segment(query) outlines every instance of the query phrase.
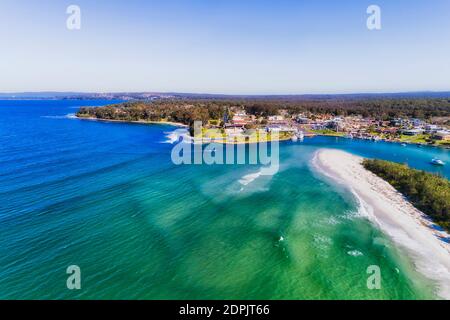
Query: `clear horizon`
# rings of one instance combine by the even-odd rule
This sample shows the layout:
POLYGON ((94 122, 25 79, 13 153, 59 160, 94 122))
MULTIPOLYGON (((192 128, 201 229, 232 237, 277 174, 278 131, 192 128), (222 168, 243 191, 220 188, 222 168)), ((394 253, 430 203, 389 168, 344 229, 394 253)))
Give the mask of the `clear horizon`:
POLYGON ((328 0, 316 1, 298 1, 286 0, 275 3, 264 1, 244 3, 240 1, 218 1, 213 3, 204 1, 114 1, 95 3, 86 0, 57 2, 48 0, 38 2, 4 0, 0 5, 0 35, 9 45, 2 47, 0 63, 0 93, 47 92, 113 93, 118 92, 191 93, 237 95, 365 94, 449 91, 450 60, 448 56, 450 49, 450 2, 439 0, 428 3, 421 1, 347 1, 343 4, 328 0), (381 10, 381 30, 368 30, 366 25, 368 5, 377 4, 381 10), (67 6, 77 4, 81 10, 81 30, 67 30, 67 6))
POLYGON ((177 94, 208 95, 241 96, 304 96, 315 95, 319 96, 324 95, 380 95, 413 94, 445 94, 450 93, 450 89, 448 90, 433 91, 429 90, 409 91, 393 91, 389 92, 385 91, 361 92, 336 92, 332 93, 328 92, 316 93, 269 93, 271 94, 263 93, 256 94, 246 93, 229 93, 213 92, 209 93, 205 92, 189 92, 167 91, 157 91, 153 90, 137 91, 103 91, 99 92, 93 91, 77 91, 73 90, 65 91, 53 91, 53 90, 37 91, 4 92, 0 91, 0 95, 29 94, 87 94, 85 95, 94 94, 137 94, 141 93, 156 94, 177 94))

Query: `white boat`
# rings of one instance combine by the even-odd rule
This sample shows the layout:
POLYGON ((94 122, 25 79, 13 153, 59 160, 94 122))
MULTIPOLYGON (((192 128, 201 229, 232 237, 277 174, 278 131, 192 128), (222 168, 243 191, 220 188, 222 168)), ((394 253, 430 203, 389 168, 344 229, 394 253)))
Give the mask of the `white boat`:
POLYGON ((434 157, 431 161, 431 164, 435 165, 444 166, 445 164, 442 160, 435 158, 434 157))
POLYGON ((298 132, 292 136, 291 140, 294 142, 297 142, 298 140, 303 141, 304 137, 304 133, 301 131, 298 132))
POLYGON ((400 145, 404 147, 408 145, 406 143, 402 143, 402 144, 400 145))

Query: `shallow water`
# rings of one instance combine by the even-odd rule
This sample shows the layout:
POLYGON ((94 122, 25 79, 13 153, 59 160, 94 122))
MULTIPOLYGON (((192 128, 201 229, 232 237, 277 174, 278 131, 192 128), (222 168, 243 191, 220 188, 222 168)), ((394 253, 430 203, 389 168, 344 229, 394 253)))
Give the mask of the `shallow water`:
POLYGON ((449 151, 433 148, 321 137, 310 138, 300 143, 283 142, 280 149, 281 170, 273 176, 259 175, 258 165, 173 165, 170 158, 173 126, 148 125, 84 121, 65 116, 83 105, 102 105, 110 102, 102 101, 0 101, 0 271, 0 299, 72 298, 125 299, 401 299, 435 298, 433 285, 415 272, 409 259, 367 220, 351 194, 321 177, 310 165, 311 156, 321 147, 340 148, 360 155, 404 162, 421 169, 437 171, 449 178, 449 168, 432 167, 428 162, 434 156, 450 163, 449 151), (74 292, 66 288, 66 267, 74 264, 80 266, 82 274, 82 289, 74 292), (366 285, 369 265, 378 265, 381 269, 381 290, 369 290, 366 285))

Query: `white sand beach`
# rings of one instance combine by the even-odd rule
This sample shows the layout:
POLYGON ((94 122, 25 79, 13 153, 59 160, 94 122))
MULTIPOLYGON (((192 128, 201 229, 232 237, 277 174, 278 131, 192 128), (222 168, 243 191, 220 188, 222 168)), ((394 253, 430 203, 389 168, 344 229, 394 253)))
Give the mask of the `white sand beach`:
POLYGON ((350 189, 365 208, 369 214, 369 219, 374 223, 397 244, 410 255, 417 271, 429 279, 435 281, 438 288, 437 294, 444 299, 450 299, 450 245, 439 239, 439 236, 448 237, 448 233, 431 228, 432 223, 428 220, 426 215, 414 207, 398 192, 388 183, 363 167, 361 163, 362 158, 343 151, 330 149, 322 149, 317 152, 313 160, 313 164, 322 173, 339 183, 343 184, 350 189))

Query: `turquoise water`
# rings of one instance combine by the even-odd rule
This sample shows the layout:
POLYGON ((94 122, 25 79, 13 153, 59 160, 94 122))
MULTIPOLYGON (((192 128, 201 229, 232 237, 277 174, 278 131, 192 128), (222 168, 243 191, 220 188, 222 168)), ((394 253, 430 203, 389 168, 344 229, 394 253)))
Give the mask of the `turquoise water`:
POLYGON ((162 125, 145 125, 84 121, 66 117, 83 105, 104 105, 105 101, 0 101, 0 299, 270 299, 403 299, 434 298, 434 285, 415 272, 409 259, 361 215, 355 199, 348 192, 326 180, 310 166, 310 159, 318 148, 339 148, 364 156, 407 162, 412 166, 450 176, 449 167, 437 168, 427 164, 434 156, 450 163, 450 151, 434 148, 402 147, 396 144, 318 137, 307 139, 301 143, 284 142, 281 146, 281 169, 275 176, 259 176, 245 186, 242 179, 259 171, 257 165, 196 165, 174 166, 170 159, 171 144, 166 142, 173 127, 162 125), (66 267, 78 264, 82 274, 82 290, 71 291, 66 288, 66 267), (381 267, 381 290, 368 290, 366 269, 370 264, 381 267))

